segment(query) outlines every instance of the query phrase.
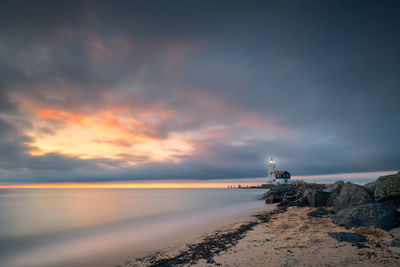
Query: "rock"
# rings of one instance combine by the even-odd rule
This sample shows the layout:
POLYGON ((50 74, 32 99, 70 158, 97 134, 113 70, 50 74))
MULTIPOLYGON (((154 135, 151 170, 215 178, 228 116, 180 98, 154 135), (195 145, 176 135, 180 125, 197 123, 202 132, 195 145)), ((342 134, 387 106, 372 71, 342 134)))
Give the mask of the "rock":
POLYGON ((276 195, 280 196, 281 194, 281 193, 278 187, 275 186, 275 188, 272 188, 270 189, 261 196, 261 199, 266 199, 270 196, 272 195, 276 195))
POLYGON ((278 207, 283 206, 288 206, 290 203, 288 200, 284 199, 277 205, 278 207))
POLYGON ((269 190, 265 192, 259 199, 267 199, 270 194, 271 196, 271 190, 269 190))
POLYGON ((365 242, 366 240, 364 235, 356 233, 344 232, 328 232, 328 235, 333 238, 341 242, 365 242))
POLYGON ((339 195, 333 200, 332 206, 334 211, 339 211, 339 210, 356 206, 370 203, 374 202, 371 196, 369 191, 365 188, 359 185, 358 185, 348 182, 343 185, 339 195))
POLYGON ((287 201, 291 202, 296 200, 296 197, 295 192, 291 191, 288 191, 283 194, 283 199, 287 200, 287 201))
POLYGON ((282 201, 282 197, 280 195, 274 194, 270 194, 272 195, 269 195, 266 199, 265 203, 269 204, 270 203, 277 203, 282 201))
POLYGON ((338 181, 333 184, 329 186, 322 191, 326 192, 331 194, 330 195, 327 200, 326 202, 326 206, 332 206, 333 203, 337 197, 339 195, 342 188, 344 184, 344 182, 342 181, 338 181))
POLYGON ((325 192, 322 190, 314 190, 310 191, 307 191, 305 195, 307 198, 308 203, 310 206, 317 207, 324 206, 326 203, 331 193, 325 192))
POLYGON ((374 192, 374 196, 376 201, 382 201, 396 199, 400 199, 400 171, 399 173, 380 177, 376 182, 376 184, 374 192))
POLYGON ((391 246, 400 247, 400 237, 397 237, 393 239, 390 244, 391 246))
POLYGON ((302 197, 293 202, 294 206, 301 207, 303 207, 308 206, 308 202, 307 197, 302 197))
POLYGON ((364 185, 365 188, 373 192, 375 191, 375 186, 376 188, 377 181, 373 181, 375 182, 371 182, 364 185))
POLYGON ((304 194, 305 190, 309 188, 308 185, 309 184, 303 184, 299 186, 297 190, 296 196, 297 198, 301 198, 304 194))
POLYGON ((313 217, 318 218, 327 217, 328 215, 332 215, 333 213, 332 211, 323 209, 318 209, 307 213, 307 215, 313 217))
POLYGON ((334 203, 338 196, 339 195, 335 193, 331 193, 328 198, 326 202, 326 206, 328 207, 332 207, 333 206, 333 202, 334 203))
POLYGON ((295 196, 294 197, 296 196, 296 192, 291 190, 292 191, 287 191, 283 193, 283 197, 286 198, 291 197, 295 196))
POLYGON ((364 244, 357 242, 352 242, 352 246, 355 246, 360 249, 363 248, 370 248, 370 247, 364 244))
POLYGON ((385 230, 389 230, 399 225, 399 221, 397 216, 394 210, 390 206, 379 203, 370 203, 346 209, 340 210, 333 218, 333 222, 338 225, 343 226, 347 228, 356 227, 371 227, 379 228, 385 230))
POLYGON ((344 184, 344 182, 342 181, 338 181, 333 184, 329 186, 322 190, 325 192, 331 193, 334 192, 338 194, 339 194, 344 184))
POLYGON ((380 202, 379 203, 385 204, 391 206, 395 211, 396 209, 397 214, 400 215, 400 199, 395 199, 393 200, 388 200, 380 202))
POLYGON ((324 189, 325 187, 325 185, 321 184, 314 184, 316 183, 310 184, 305 183, 298 186, 298 187, 296 195, 297 198, 300 198, 304 196, 308 189, 309 190, 313 190, 324 189))

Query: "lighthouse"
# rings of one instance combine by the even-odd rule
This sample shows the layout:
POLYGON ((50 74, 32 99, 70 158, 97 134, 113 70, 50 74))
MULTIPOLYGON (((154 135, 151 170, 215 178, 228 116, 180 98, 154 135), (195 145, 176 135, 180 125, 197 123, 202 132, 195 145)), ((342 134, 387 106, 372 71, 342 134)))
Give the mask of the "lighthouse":
POLYGON ((267 169, 268 167, 268 181, 269 183, 277 185, 278 184, 286 184, 290 183, 291 175, 288 171, 282 170, 276 170, 276 163, 272 156, 268 162, 267 169))
POLYGON ((275 181, 275 177, 274 173, 276 166, 276 164, 273 158, 271 157, 269 161, 268 162, 267 168, 268 176, 267 175, 269 183, 274 183, 275 181))

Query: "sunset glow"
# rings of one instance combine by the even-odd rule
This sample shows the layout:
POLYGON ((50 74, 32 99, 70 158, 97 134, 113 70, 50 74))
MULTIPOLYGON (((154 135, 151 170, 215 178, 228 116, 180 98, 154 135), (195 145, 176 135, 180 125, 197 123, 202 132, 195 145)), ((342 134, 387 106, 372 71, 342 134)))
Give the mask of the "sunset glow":
POLYGON ((156 136, 152 136, 148 128, 154 123, 153 121, 166 116, 164 113, 160 117, 156 111, 142 115, 142 120, 135 119, 127 114, 115 114, 106 110, 94 115, 88 115, 71 113, 66 111, 39 108, 35 110, 36 117, 33 120, 35 127, 26 131, 26 134, 31 137, 33 141, 27 144, 32 148, 29 153, 34 156, 44 155, 48 153, 59 153, 84 159, 102 158, 119 159, 124 159, 126 165, 135 165, 138 163, 134 158, 143 157, 147 159, 142 161, 164 161, 179 162, 179 156, 190 154, 192 149, 190 144, 185 142, 184 138, 172 134, 165 138, 159 138, 156 136), (46 127, 50 127, 52 134, 45 134, 38 131, 46 127), (58 128, 53 126, 58 124, 58 128))
MULTIPOLYGON (((127 188, 225 188, 233 184, 225 183, 109 183, 105 184, 97 183, 96 184, 92 183, 91 184, 85 183, 64 183, 62 184, 34 184, 12 185, 0 185, 0 188, 66 188, 127 188)), ((248 186, 253 186, 259 185, 258 183, 249 183, 248 186)))

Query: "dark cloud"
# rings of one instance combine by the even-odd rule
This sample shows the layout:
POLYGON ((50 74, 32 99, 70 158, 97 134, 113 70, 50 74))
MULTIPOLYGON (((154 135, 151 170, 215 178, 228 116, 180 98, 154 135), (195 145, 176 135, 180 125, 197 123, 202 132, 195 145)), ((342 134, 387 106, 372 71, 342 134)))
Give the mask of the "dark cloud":
MULTIPOLYGON (((200 179, 264 176, 265 154, 277 156, 281 166, 300 174, 312 174, 396 170, 400 161, 399 118, 398 101, 400 94, 400 28, 399 5, 397 1, 245 1, 165 1, 156 3, 144 1, 69 1, 61 4, 51 1, 5 1, 0 11, 0 153, 0 167, 3 181, 77 181, 139 179, 195 178, 200 179), (135 133, 164 141, 174 134, 186 135, 194 151, 179 158, 180 162, 151 162, 151 155, 121 154, 121 160, 110 160, 107 155, 92 159, 81 159, 55 151, 39 156, 29 155, 31 138, 24 132, 28 129, 49 137, 68 123, 65 119, 49 120, 47 125, 34 126, 34 109, 38 107, 94 116, 102 111, 123 107, 128 109, 127 114, 144 123, 144 127, 135 129, 135 133), (127 159, 137 163, 136 167, 125 167, 127 159)), ((96 140, 127 148, 132 144, 125 140, 96 140)))

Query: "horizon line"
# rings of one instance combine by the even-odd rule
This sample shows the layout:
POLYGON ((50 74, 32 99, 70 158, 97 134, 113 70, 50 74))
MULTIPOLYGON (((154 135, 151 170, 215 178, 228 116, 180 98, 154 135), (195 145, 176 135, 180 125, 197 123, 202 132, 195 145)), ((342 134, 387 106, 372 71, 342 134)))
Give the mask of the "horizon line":
MULTIPOLYGON (((127 182, 121 181, 97 182, 76 182, 48 183, 4 184, 0 184, 0 189, 36 188, 114 188, 170 188, 168 189, 177 188, 226 188, 233 185, 252 186, 258 186, 265 183, 267 178, 265 177, 258 177, 256 178, 243 178, 221 179, 216 179, 204 180, 204 182, 197 180, 190 179, 186 180, 153 180, 147 181, 143 180, 131 181, 127 182), (244 181, 244 179, 248 179, 248 181, 244 181)), ((292 176, 292 180, 313 179, 317 180, 330 179, 376 179, 380 176, 396 173, 398 171, 377 171, 373 172, 343 173, 334 174, 301 176, 297 175, 292 176)))

